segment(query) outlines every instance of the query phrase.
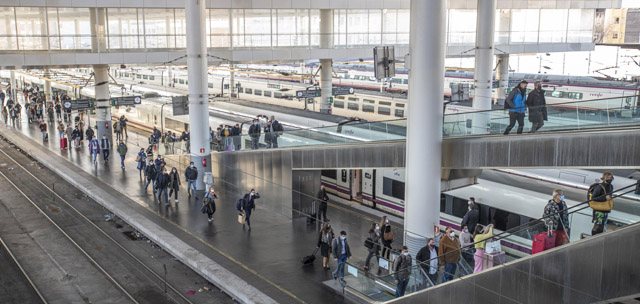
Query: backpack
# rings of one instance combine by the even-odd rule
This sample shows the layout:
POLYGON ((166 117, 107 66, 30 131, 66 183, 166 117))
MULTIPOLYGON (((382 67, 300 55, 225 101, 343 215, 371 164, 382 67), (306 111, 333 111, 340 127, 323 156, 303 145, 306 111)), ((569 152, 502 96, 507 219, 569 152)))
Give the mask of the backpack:
POLYGON ((372 249, 374 244, 373 240, 369 237, 368 236, 364 243, 364 246, 369 249, 372 249))
POLYGON ((237 201, 236 206, 237 211, 241 211, 242 210, 243 202, 244 204, 244 199, 242 198, 237 201))

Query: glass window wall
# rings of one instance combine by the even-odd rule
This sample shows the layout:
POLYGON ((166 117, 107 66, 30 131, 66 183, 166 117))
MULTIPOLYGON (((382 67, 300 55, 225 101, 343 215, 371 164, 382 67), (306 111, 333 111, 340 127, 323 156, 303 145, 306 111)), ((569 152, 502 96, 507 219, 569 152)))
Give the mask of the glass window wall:
POLYGON ((18 43, 14 11, 14 7, 0 7, 0 18, 1 22, 0 31, 0 49, 11 50, 18 50, 18 43))
POLYGON ((538 43, 539 14, 539 9, 513 9, 511 13, 511 33, 510 42, 515 44, 520 43, 538 43))
POLYGON ((15 14, 17 22, 17 26, 18 42, 21 50, 46 50, 49 48, 48 43, 48 38, 46 16, 46 9, 43 7, 15 7, 15 14))
POLYGON ((142 32, 141 18, 140 20, 137 8, 107 8, 107 16, 108 44, 110 49, 127 49, 142 48, 140 41, 143 38, 138 35, 142 32))
POLYGON ((563 43, 566 39, 568 10, 562 9, 544 9, 540 11, 540 20, 545 22, 540 22, 539 31, 539 43, 563 43))
POLYGON ((449 9, 449 15, 448 30, 449 34, 448 45, 471 45, 475 44, 476 28, 476 23, 477 15, 476 10, 449 9))

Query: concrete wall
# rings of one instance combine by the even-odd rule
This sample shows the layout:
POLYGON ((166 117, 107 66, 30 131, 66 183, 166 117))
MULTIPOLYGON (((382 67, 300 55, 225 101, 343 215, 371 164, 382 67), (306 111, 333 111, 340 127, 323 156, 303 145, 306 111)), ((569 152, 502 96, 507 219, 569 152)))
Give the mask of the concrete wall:
POLYGON ((509 263, 486 272, 470 276, 393 301, 392 303, 418 303, 423 304, 438 303, 464 303, 468 304, 481 303, 590 303, 620 298, 640 293, 640 285, 637 278, 640 273, 640 265, 637 261, 637 253, 640 249, 640 223, 617 231, 582 240, 568 246, 559 248, 509 263))

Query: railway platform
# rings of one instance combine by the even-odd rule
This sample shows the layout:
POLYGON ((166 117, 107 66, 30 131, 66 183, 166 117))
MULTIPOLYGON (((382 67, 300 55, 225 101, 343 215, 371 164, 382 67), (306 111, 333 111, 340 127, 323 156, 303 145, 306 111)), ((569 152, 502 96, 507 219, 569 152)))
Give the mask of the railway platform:
MULTIPOLYGON (((34 124, 29 125, 25 118, 15 127, 0 125, 0 135, 14 144, 129 224, 194 270, 239 301, 245 303, 330 303, 343 300, 343 296, 331 289, 341 290, 340 284, 332 279, 331 271, 322 269, 320 260, 313 265, 303 266, 300 261, 302 257, 310 254, 315 249, 320 223, 308 224, 304 218, 292 218, 290 210, 281 210, 271 206, 271 202, 258 200, 256 209, 252 216, 252 230, 245 229, 237 221, 235 203, 239 198, 237 194, 225 193, 225 189, 218 189, 217 209, 212 223, 208 223, 206 215, 200 212, 201 202, 187 196, 186 182, 182 181, 177 205, 172 196, 168 207, 156 200, 151 189, 145 192, 143 179, 136 167, 135 156, 141 145, 147 146, 143 135, 131 134, 127 142, 129 151, 126 158, 124 171, 120 166, 119 157, 113 154, 107 164, 101 161, 94 165, 86 142, 78 149, 60 150, 58 132, 49 132, 49 140, 43 142, 38 126, 34 124), (327 281, 334 282, 333 288, 322 283, 327 281)), ((363 264, 368 250, 362 245, 371 221, 380 222, 381 212, 342 203, 336 198, 330 203, 328 215, 336 235, 342 230, 347 231, 353 254, 351 264, 363 264)), ((188 156, 165 157, 168 169, 176 166, 181 177, 188 162, 188 156)), ((402 220, 390 216, 396 235, 402 235, 402 220)), ((331 270, 335 270, 335 261, 330 261, 331 270)))

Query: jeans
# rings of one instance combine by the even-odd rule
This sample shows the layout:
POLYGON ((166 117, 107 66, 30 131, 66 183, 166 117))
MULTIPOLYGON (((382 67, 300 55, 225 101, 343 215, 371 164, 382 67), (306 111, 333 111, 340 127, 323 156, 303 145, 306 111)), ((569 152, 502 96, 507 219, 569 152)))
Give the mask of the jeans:
POLYGON ((431 268, 429 267, 424 271, 428 274, 427 275, 431 282, 434 286, 437 285, 438 274, 437 270, 436 272, 432 274, 428 271, 431 268))
POLYGON ((91 153, 93 154, 93 160, 95 164, 97 157, 97 154, 98 156, 97 150, 95 150, 91 153))
POLYGON ((457 264, 455 263, 446 263, 445 265, 445 269, 443 274, 442 283, 448 282, 448 281, 452 280, 455 274, 457 268, 457 264))
POLYGON ((334 277, 337 277, 339 273, 339 276, 342 280, 344 277, 344 271, 347 259, 347 256, 342 254, 341 254, 338 259, 337 262, 337 267, 334 271, 333 273, 334 277))
POLYGON ((327 219, 326 213, 327 211, 327 204, 325 203, 320 203, 319 209, 317 217, 321 222, 324 219, 325 222, 327 219))
POLYGON ((46 138, 47 132, 46 131, 42 131, 42 137, 44 141, 46 138))
POLYGON ((175 191, 175 198, 177 201, 178 197, 178 193, 179 189, 177 186, 176 188, 172 188, 169 193, 169 197, 171 197, 171 196, 175 191))
POLYGON ((195 194, 197 193, 196 184, 196 180, 188 180, 188 184, 187 187, 188 191, 188 195, 191 195, 191 191, 193 188, 193 193, 195 194))
POLYGON ((160 187, 158 191, 158 200, 160 204, 162 202, 161 198, 161 194, 164 193, 164 197, 166 204, 169 204, 168 193, 168 188, 166 187, 160 187))
POLYGON ((109 156, 109 149, 103 149, 103 158, 106 162, 108 160, 109 156))
POLYGON ((125 155, 120 155, 121 161, 121 166, 124 167, 124 163, 125 155))
POLYGON ((409 278, 399 278, 398 281, 396 289, 395 296, 396 298, 404 296, 406 288, 408 284, 409 280, 409 278))
POLYGON ((510 122, 506 129, 504 133, 504 135, 508 135, 511 130, 515 125, 515 124, 517 120, 518 124, 517 134, 522 134, 523 129, 524 127, 524 123, 525 113, 520 113, 509 111, 509 116, 510 122))
POLYGON ((59 136, 61 140, 64 136, 64 131, 59 131, 59 136))
POLYGON ((154 190, 155 191, 156 180, 151 178, 147 178, 147 182, 145 184, 145 192, 147 189, 149 184, 151 183, 154 190))
POLYGON ((251 149, 258 149, 259 145, 258 142, 259 144, 259 137, 252 137, 251 140, 251 149))
POLYGON ((276 135, 272 135, 271 140, 271 144, 272 148, 278 148, 278 138, 277 140, 278 136, 276 135))
MULTIPOLYGON (((369 267, 371 258, 375 255, 377 260, 378 258, 378 252, 376 251, 374 252, 369 252, 366 259, 365 264, 366 267, 369 267)), ((374 246, 378 246, 376 245, 374 244, 374 246)))

